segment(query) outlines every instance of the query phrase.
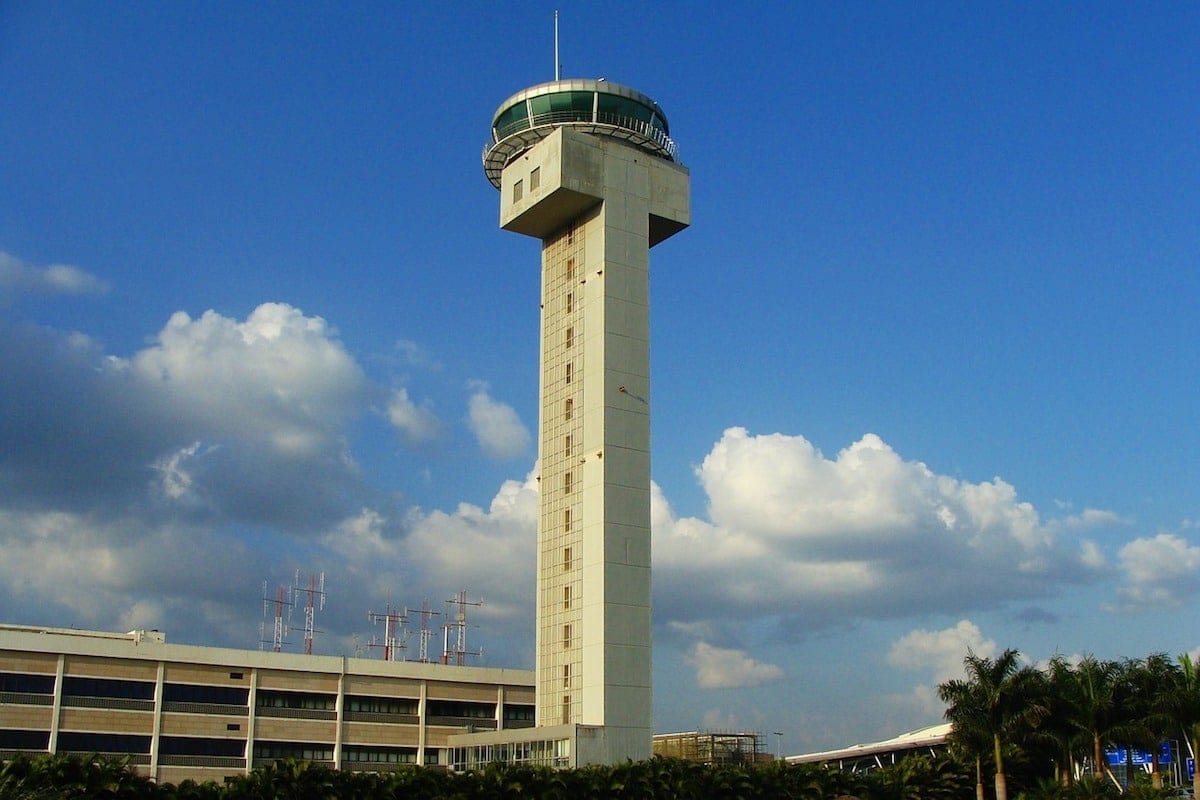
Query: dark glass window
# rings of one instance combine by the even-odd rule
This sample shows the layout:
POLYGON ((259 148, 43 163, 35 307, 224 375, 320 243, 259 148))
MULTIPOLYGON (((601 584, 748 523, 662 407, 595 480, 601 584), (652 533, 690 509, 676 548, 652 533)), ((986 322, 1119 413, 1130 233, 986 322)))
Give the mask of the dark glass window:
POLYGON ((153 701, 155 684, 151 682, 100 678, 64 677, 63 696, 115 698, 153 701))
POLYGON ((335 695, 327 694, 276 691, 259 691, 257 695, 257 706, 262 707, 300 709, 333 710, 337 707, 335 695))
POLYGON ((414 699, 400 698, 387 698, 364 696, 352 696, 345 697, 345 707, 347 711, 371 713, 392 714, 403 714, 414 715, 418 713, 418 701, 414 699))
POLYGON ((507 721, 531 721, 534 719, 535 707, 531 705, 504 704, 504 719, 507 721))
POLYGON ((37 731, 0 729, 0 750, 21 750, 44 751, 48 750, 49 736, 49 731, 37 731))
POLYGON ((0 692, 26 693, 33 694, 53 694, 55 677, 51 675, 21 674, 14 673, 0 673, 0 692))
POLYGON ((344 761, 358 763, 416 763, 416 748, 375 746, 347 746, 343 748, 344 761))
POLYGON ((244 758, 246 753, 246 741, 239 739, 204 739, 199 736, 163 736, 158 742, 158 751, 165 756, 214 756, 222 758, 244 758))
POLYGON ((151 736, 107 733, 59 732, 57 742, 57 749, 62 752, 91 753, 112 753, 149 754, 151 736))
POLYGON ((224 739, 193 737, 163 736, 160 740, 160 753, 164 755, 172 755, 226 757, 244 758, 245 742, 239 739, 224 739))
POLYGON ((254 759, 259 760, 294 759, 312 761, 331 761, 333 757, 333 744, 313 743, 283 742, 260 741, 255 743, 254 750, 254 759))
POLYGON ((242 706, 247 705, 248 689, 240 687, 221 687, 185 684, 166 683, 164 687, 163 698, 165 702, 174 702, 242 706))
POLYGON ((494 719, 495 707, 493 703, 441 700, 427 700, 427 715, 432 716, 489 719, 494 719))

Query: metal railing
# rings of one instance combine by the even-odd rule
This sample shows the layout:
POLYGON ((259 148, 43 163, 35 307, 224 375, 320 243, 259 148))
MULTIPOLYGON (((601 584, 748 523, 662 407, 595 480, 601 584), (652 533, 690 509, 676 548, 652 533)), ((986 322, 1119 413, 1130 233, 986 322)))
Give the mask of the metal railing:
POLYGON ((678 150, 677 143, 662 130, 643 120, 623 115, 601 112, 593 114, 589 111, 552 111, 517 120, 495 131, 497 141, 487 143, 482 151, 485 158, 489 152, 507 137, 524 130, 541 127, 555 127, 565 125, 599 125, 632 131, 655 145, 673 160, 677 160, 678 150))

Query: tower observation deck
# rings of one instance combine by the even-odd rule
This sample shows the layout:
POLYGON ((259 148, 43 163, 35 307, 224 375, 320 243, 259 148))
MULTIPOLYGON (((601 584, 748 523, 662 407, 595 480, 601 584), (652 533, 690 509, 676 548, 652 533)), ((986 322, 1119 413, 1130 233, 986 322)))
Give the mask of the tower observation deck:
POLYGON ((483 157, 485 174, 494 187, 500 188, 502 170, 512 159, 560 127, 568 127, 585 132, 614 138, 670 161, 677 161, 677 145, 670 137, 666 115, 655 101, 634 89, 600 79, 571 79, 544 83, 522 90, 501 104, 492 121, 491 140, 484 146, 483 157))
POLYGON ((453 737, 455 768, 501 759, 566 766, 648 759, 651 755, 651 553, 649 419, 649 249, 690 223, 689 172, 679 164, 665 113, 652 99, 632 89, 605 81, 574 79, 541 84, 514 94, 496 110, 482 160, 486 177, 500 192, 500 226, 541 240, 541 317, 538 444, 539 448, 536 617, 536 727, 453 737))

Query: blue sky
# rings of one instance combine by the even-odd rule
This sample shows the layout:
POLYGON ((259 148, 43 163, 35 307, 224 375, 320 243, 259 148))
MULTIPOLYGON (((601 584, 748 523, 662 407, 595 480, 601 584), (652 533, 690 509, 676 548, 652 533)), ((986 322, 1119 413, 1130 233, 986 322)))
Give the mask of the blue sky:
MULTIPOLYGON (((1017 5, 614 4, 560 4, 563 76, 601 77, 635 87, 661 102, 692 178, 692 227, 652 252, 652 322, 656 727, 780 730, 787 753, 834 747, 940 721, 932 690, 966 654, 1018 646, 1033 660, 1089 652, 1111 658, 1200 649, 1200 475, 1197 377, 1200 360, 1200 147, 1197 135, 1200 15, 1189 3, 1017 5)), ((173 641, 257 647, 262 587, 323 569, 330 593, 316 650, 350 654, 374 635, 367 610, 445 600, 461 588, 485 601, 471 635, 489 665, 531 667, 538 272, 537 242, 497 230, 498 199, 479 164, 492 113, 514 91, 553 78, 552 4, 125 4, 0 4, 0 617, 4 622, 106 628, 161 627, 173 641)))

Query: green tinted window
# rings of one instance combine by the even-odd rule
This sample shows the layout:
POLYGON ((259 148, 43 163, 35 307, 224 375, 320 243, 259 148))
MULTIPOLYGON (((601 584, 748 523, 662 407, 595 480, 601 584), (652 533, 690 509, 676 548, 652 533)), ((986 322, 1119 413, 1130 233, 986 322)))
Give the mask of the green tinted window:
POLYGON ((635 101, 621 96, 601 93, 598 102, 598 110, 602 120, 606 117, 613 119, 631 118, 651 124, 654 115, 651 109, 635 101))
POLYGON ((496 120, 495 129, 498 137, 502 138, 511 133, 529 127, 528 113, 524 102, 520 102, 501 113, 496 120))
POLYGON ((549 95, 550 107, 552 111, 560 113, 568 113, 571 119, 590 119, 592 111, 593 92, 559 92, 549 95))

